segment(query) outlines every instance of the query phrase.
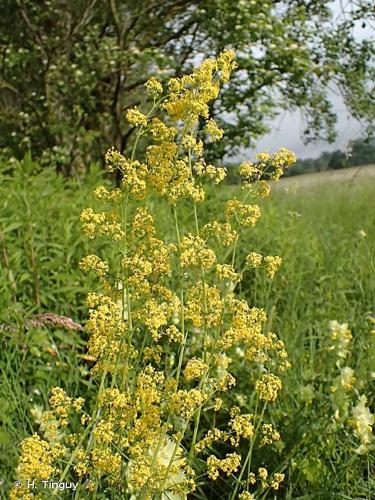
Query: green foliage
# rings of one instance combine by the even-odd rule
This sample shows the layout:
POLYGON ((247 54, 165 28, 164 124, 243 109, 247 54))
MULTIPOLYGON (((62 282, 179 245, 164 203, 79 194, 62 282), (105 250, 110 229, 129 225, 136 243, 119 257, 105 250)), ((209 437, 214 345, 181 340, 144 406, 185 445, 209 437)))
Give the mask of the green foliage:
POLYGON ((252 301, 266 306, 267 310, 276 312, 271 316, 272 326, 285 342, 292 366, 279 405, 279 426, 284 425, 282 459, 290 474, 286 498, 372 498, 375 493, 375 484, 369 473, 374 467, 373 456, 360 456, 353 452, 358 444, 351 431, 335 419, 331 403, 333 379, 339 371, 327 348, 330 342, 329 319, 349 323, 353 336, 349 357, 344 364, 353 368, 357 379, 355 388, 348 399, 352 402, 361 394, 367 394, 374 413, 375 397, 371 361, 375 347, 375 340, 368 314, 374 312, 375 296, 375 263, 373 251, 375 243, 375 207, 371 183, 363 179, 357 183, 343 182, 336 186, 334 196, 330 185, 302 189, 296 192, 277 191, 270 199, 272 205, 266 209, 264 227, 255 227, 252 239, 258 242, 260 252, 271 248, 283 257, 283 265, 274 282, 267 288, 261 275, 252 277, 244 294, 252 301), (266 237, 264 229, 272 224, 276 228, 271 239, 266 237), (310 388, 313 392, 312 402, 306 396, 310 388))
POLYGON ((133 131, 124 120, 125 110, 142 102, 142 86, 150 75, 179 76, 199 58, 203 51, 208 55, 217 55, 223 47, 233 47, 238 54, 239 70, 212 111, 226 132, 224 142, 211 146, 211 156, 219 156, 250 145, 267 130, 269 121, 281 110, 301 108, 306 120, 305 139, 333 138, 336 119, 327 96, 328 85, 333 84, 341 91, 352 115, 370 125, 374 119, 374 108, 372 100, 374 43, 369 40, 358 41, 353 29, 370 21, 373 14, 370 1, 349 2, 337 16, 332 10, 333 2, 318 0, 251 1, 211 0, 184 2, 179 0, 149 1, 115 1, 35 2, 31 0, 4 0, 0 7, 0 48, 2 55, 0 86, 0 144, 3 156, 21 158, 30 147, 45 166, 55 162, 57 169, 68 173, 83 170, 90 160, 100 160, 109 144, 121 151, 129 150, 133 139, 133 131))
POLYGON ((92 167, 90 175, 84 181, 74 178, 67 180, 57 176, 49 169, 43 170, 27 156, 23 161, 0 165, 0 264, 1 268, 0 293, 0 311, 4 312, 7 307, 14 308, 22 307, 25 311, 32 312, 51 311, 68 315, 78 315, 81 309, 79 305, 85 295, 84 279, 79 279, 75 274, 77 263, 84 253, 87 240, 76 230, 80 211, 94 183, 99 179, 99 169, 92 167))
MULTIPOLYGON (((258 226, 249 230, 248 247, 241 247, 237 264, 241 263, 249 249, 283 256, 283 266, 272 283, 262 270, 250 271, 242 284, 241 294, 252 303, 268 310, 269 326, 285 341, 292 367, 283 379, 284 388, 273 413, 282 441, 273 447, 272 452, 257 457, 253 467, 273 462, 273 470, 286 473, 285 485, 277 494, 277 498, 334 499, 372 499, 375 495, 375 486, 370 474, 375 465, 373 455, 359 455, 354 452, 359 443, 352 430, 335 419, 330 390, 338 369, 329 350, 329 319, 348 323, 353 335, 352 345, 347 362, 354 370, 357 381, 351 394, 350 409, 360 394, 366 394, 371 410, 374 414, 373 360, 375 353, 374 337, 367 319, 375 304, 375 264, 373 250, 375 243, 375 207, 371 184, 357 179, 354 184, 342 182, 333 195, 330 186, 292 191, 275 190, 263 207, 264 215, 258 226)), ((32 326, 30 322, 35 312, 51 311, 81 320, 83 297, 93 284, 78 269, 78 262, 87 250, 78 225, 79 214, 98 178, 97 170, 84 183, 74 179, 65 181, 49 172, 40 170, 29 158, 10 169, 6 164, 1 167, 1 200, 0 301, 1 316, 0 393, 0 477, 4 477, 6 489, 13 484, 18 442, 38 428, 27 409, 35 405, 45 406, 50 388, 62 384, 73 396, 85 394, 89 400, 93 389, 87 382, 89 365, 82 357, 83 334, 58 327, 32 326), (35 276, 39 282, 39 307, 37 306, 35 276), (33 251, 37 264, 37 273, 32 264, 33 251), (41 194, 41 185, 48 196, 41 194)), ((227 198, 225 191, 238 189, 226 185, 217 195, 210 195, 206 219, 216 217, 219 198, 227 198)), ((186 228, 192 223, 192 206, 186 202, 182 222, 186 228)), ((211 498, 214 493, 200 489, 192 498, 211 498)), ((160 225, 170 217, 164 204, 160 209, 160 225)), ((246 379, 238 376, 246 398, 246 379)), ((214 497, 228 499, 227 492, 221 491, 214 497)))

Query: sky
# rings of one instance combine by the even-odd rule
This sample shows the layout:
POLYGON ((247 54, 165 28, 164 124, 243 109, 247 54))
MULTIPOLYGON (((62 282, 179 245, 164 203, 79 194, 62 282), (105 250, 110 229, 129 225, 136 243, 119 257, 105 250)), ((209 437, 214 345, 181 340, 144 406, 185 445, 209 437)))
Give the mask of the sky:
MULTIPOLYGON (((313 158, 317 157, 324 151, 332 151, 338 149, 344 150, 350 140, 363 136, 361 124, 350 116, 341 97, 331 93, 331 100, 334 110, 337 115, 337 123, 336 128, 337 134, 337 138, 335 142, 330 144, 326 142, 313 143, 305 145, 301 139, 304 125, 300 111, 290 112, 283 112, 270 124, 271 132, 261 138, 254 148, 244 151, 239 156, 241 160, 249 159, 255 152, 266 150, 272 151, 282 147, 286 147, 294 151, 299 158, 313 158)), ((374 30, 370 27, 362 28, 359 22, 354 31, 355 37, 359 40, 374 37, 374 30)), ((331 2, 334 14, 338 15, 340 11, 340 1, 331 2)))
POLYGON ((298 158, 314 158, 319 156, 322 151, 332 151, 338 149, 344 150, 350 140, 361 137, 362 133, 362 128, 359 122, 350 117, 342 100, 332 95, 331 100, 338 118, 336 127, 337 135, 336 142, 330 143, 323 141, 315 143, 304 144, 301 138, 304 127, 304 123, 300 111, 290 112, 284 112, 270 124, 271 132, 261 138, 257 143, 255 148, 250 150, 244 151, 242 160, 247 154, 265 150, 273 151, 281 147, 286 147, 294 151, 298 158))

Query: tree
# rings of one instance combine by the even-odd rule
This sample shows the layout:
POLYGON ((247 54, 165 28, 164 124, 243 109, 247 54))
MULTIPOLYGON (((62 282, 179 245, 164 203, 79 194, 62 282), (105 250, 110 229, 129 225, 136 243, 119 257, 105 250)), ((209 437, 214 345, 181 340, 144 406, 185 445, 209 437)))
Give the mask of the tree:
POLYGON ((22 156, 28 148, 45 163, 54 161, 59 169, 69 172, 72 167, 102 157, 104 151, 111 145, 125 152, 131 143, 133 134, 124 119, 126 109, 142 104, 141 87, 152 74, 164 80, 168 77, 181 74, 203 55, 215 55, 226 46, 237 51, 239 68, 222 97, 211 111, 226 133, 225 141, 211 147, 211 156, 233 153, 254 143, 255 139, 267 131, 269 121, 283 109, 301 109, 306 119, 305 140, 333 139, 336 119, 328 98, 328 89, 333 86, 340 91, 352 115, 361 120, 370 128, 375 116, 373 93, 375 46, 370 40, 356 41, 352 30, 360 23, 369 23, 373 17, 371 1, 363 0, 349 1, 339 15, 333 15, 329 3, 319 0, 162 0, 47 0, 41 3, 30 0, 2 0, 0 8, 0 45, 1 55, 0 96, 0 144, 4 155, 22 156))
POLYGON ((359 139, 352 141, 350 145, 350 149, 349 162, 350 166, 364 165, 369 164, 375 164, 375 138, 368 138, 367 140, 359 139))
POLYGON ((345 168, 347 165, 347 160, 345 154, 339 150, 338 150, 331 152, 330 159, 328 165, 328 170, 334 169, 338 169, 345 168))

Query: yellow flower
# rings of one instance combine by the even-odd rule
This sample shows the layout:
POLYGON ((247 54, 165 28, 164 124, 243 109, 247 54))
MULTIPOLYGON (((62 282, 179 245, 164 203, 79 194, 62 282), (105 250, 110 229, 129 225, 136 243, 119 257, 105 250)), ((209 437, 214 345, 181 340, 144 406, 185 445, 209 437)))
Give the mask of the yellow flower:
POLYGON ((282 386, 281 381, 279 378, 272 374, 264 374, 256 383, 256 390, 261 400, 270 401, 275 401, 282 386))
POLYGON ((100 476, 104 474, 111 476, 115 480, 120 477, 121 467, 121 462, 122 462, 120 454, 114 453, 108 448, 94 448, 91 453, 91 459, 92 465, 96 474, 100 476))
POLYGON ((235 271, 233 266, 232 265, 224 264, 217 264, 216 267, 216 274, 219 280, 228 281, 230 281, 236 283, 240 281, 241 280, 241 276, 237 273, 235 271))
POLYGON ((150 95, 155 96, 162 93, 163 89, 162 85, 155 77, 151 77, 146 83, 145 86, 147 90, 150 95))
POLYGON ((228 201, 226 205, 225 214, 228 219, 235 218, 240 225, 244 227, 254 226, 261 215, 261 211, 259 206, 255 205, 245 204, 235 198, 228 201))
POLYGON ((88 271, 92 270, 101 278, 105 278, 109 272, 109 268, 108 263, 99 258, 98 256, 91 254, 82 259, 79 264, 80 268, 84 271, 88 271))
POLYGON ((185 419, 190 419, 197 409, 205 402, 206 396, 200 390, 196 389, 188 390, 179 390, 172 396, 171 401, 171 408, 175 414, 180 416, 185 419))
POLYGON ((246 260, 246 266, 251 269, 251 268, 255 268, 261 265, 263 258, 263 256, 255 252, 251 252, 251 253, 247 255, 246 260))
POLYGON ((214 251, 208 248, 203 240, 199 236, 195 236, 190 233, 182 238, 181 243, 181 249, 180 262, 182 268, 195 267, 201 267, 204 269, 208 269, 212 267, 216 260, 216 257, 214 251))
POLYGON ((261 466, 258 470, 258 474, 260 479, 264 481, 266 480, 268 476, 268 472, 266 468, 262 467, 261 466))
POLYGON ((207 460, 208 475, 210 479, 215 480, 219 477, 219 472, 222 471, 228 476, 233 473, 237 471, 240 466, 241 462, 241 455, 234 453, 230 453, 232 454, 227 454, 225 458, 220 460, 213 455, 210 455, 207 460))
POLYGON ((354 421, 353 425, 355 434, 360 440, 361 444, 355 451, 359 454, 364 454, 368 452, 368 446, 373 439, 372 432, 372 426, 374 425, 375 419, 374 415, 370 411, 370 409, 366 406, 367 400, 366 395, 361 395, 358 404, 353 408, 352 412, 354 421))
POLYGON ((204 129, 204 130, 209 136, 212 142, 216 142, 220 140, 223 136, 224 132, 223 129, 219 128, 217 124, 214 119, 209 119, 206 123, 204 129))
POLYGON ((250 179, 254 177, 257 178, 260 174, 261 173, 258 167, 254 164, 250 162, 245 162, 241 164, 240 165, 239 170, 241 177, 242 177, 248 181, 250 181, 250 179))
POLYGON ((191 358, 188 362, 183 372, 185 377, 187 381, 190 381, 196 379, 200 379, 207 369, 208 368, 206 364, 201 360, 196 358, 191 358))
POLYGON ((281 257, 277 256, 267 256, 265 257, 264 258, 264 262, 266 266, 266 268, 267 276, 271 278, 272 279, 275 275, 281 265, 282 261, 281 257))
POLYGON ((54 465, 55 457, 54 449, 50 447, 49 443, 41 438, 36 434, 23 440, 21 444, 21 454, 17 470, 17 477, 22 480, 38 479, 47 480, 54 476, 58 470, 54 465))
POLYGON ((253 437, 255 430, 253 423, 253 415, 249 414, 240 414, 240 409, 234 406, 231 411, 231 419, 228 424, 233 434, 231 437, 231 444, 234 446, 239 446, 240 438, 249 439, 253 437))
POLYGON ((126 119, 130 125, 135 126, 142 126, 146 127, 148 122, 147 119, 146 115, 145 115, 138 110, 137 107, 133 107, 135 108, 129 109, 126 113, 126 119))
POLYGON ((252 494, 246 491, 240 494, 238 498, 240 499, 238 500, 255 500, 255 496, 252 494))
POLYGON ((155 117, 151 121, 151 125, 149 131, 155 140, 162 142, 166 141, 167 142, 173 141, 173 140, 177 133, 177 130, 173 127, 169 127, 164 124, 161 120, 155 117))

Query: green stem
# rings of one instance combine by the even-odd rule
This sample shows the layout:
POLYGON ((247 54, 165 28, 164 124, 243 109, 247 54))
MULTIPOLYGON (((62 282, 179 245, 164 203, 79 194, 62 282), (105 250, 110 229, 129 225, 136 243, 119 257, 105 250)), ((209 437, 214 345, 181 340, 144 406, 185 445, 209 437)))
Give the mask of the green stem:
MULTIPOLYGON (((176 375, 176 392, 178 387, 181 370, 183 361, 184 353, 186 345, 187 337, 187 331, 185 335, 184 309, 184 293, 182 275, 179 280, 180 282, 180 308, 181 324, 181 328, 183 336, 183 342, 180 348, 178 365, 176 375)), ((173 209, 175 224, 176 233, 179 251, 181 255, 181 242, 178 221, 177 210, 176 205, 173 205, 173 209)), ((181 267, 180 268, 180 272, 182 272, 181 267)))
POLYGON ((182 439, 184 436, 187 427, 186 423, 181 434, 180 438, 176 441, 174 449, 170 460, 168 465, 163 479, 161 484, 159 488, 159 493, 163 493, 165 483, 168 478, 169 474, 170 471, 173 465, 174 459, 176 455, 177 451, 180 446, 182 439))
POLYGON ((236 478, 236 483, 235 488, 231 495, 230 500, 234 500, 236 496, 243 475, 248 464, 249 464, 249 468, 250 470, 253 449, 260 426, 261 425, 265 410, 267 406, 267 403, 265 403, 262 410, 261 414, 259 417, 259 421, 253 436, 251 439, 250 446, 249 450, 244 463, 242 467, 241 471, 237 479, 236 478))

